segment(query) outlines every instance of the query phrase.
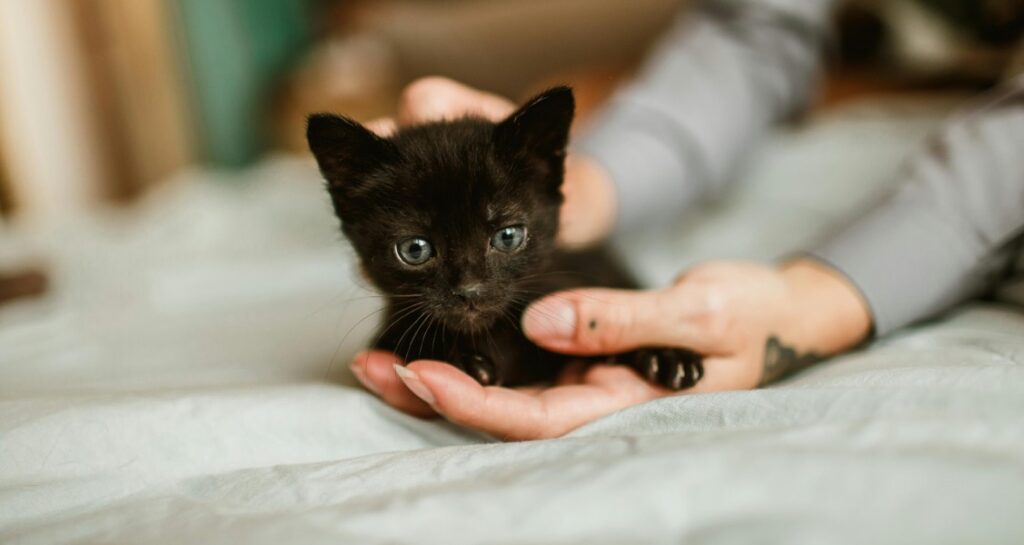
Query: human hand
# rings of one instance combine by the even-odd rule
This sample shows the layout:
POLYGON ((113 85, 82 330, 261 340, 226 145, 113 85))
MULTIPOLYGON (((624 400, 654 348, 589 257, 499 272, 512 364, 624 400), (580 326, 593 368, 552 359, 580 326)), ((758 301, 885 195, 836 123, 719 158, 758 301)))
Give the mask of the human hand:
MULTIPOLYGON (((449 79, 438 77, 428 77, 414 81, 402 91, 395 117, 377 119, 367 124, 368 128, 383 136, 389 135, 400 127, 445 119, 452 119, 472 115, 495 121, 505 118, 515 110, 515 105, 505 98, 469 87, 449 79)), ((564 247, 572 248, 590 245, 606 237, 613 229, 616 211, 615 191, 610 178, 603 168, 593 159, 580 154, 570 153, 566 160, 566 171, 562 191, 565 199, 561 209, 558 242, 564 247)))
MULTIPOLYGON (((858 344, 870 333, 870 312, 855 288, 837 272, 814 261, 798 261, 781 268, 749 263, 709 263, 690 270, 668 288, 646 291, 596 289, 574 290, 536 301, 523 316, 524 331, 538 344, 554 351, 585 355, 623 352, 645 346, 670 346, 688 348, 704 354, 705 377, 686 393, 750 389, 858 344)), ((650 384, 626 366, 569 367, 553 387, 512 389, 482 386, 456 368, 442 362, 418 361, 401 368, 393 355, 375 352, 359 356, 352 366, 356 376, 369 388, 395 407, 420 417, 439 413, 451 421, 507 439, 534 439, 558 436, 610 412, 675 393, 650 384)))

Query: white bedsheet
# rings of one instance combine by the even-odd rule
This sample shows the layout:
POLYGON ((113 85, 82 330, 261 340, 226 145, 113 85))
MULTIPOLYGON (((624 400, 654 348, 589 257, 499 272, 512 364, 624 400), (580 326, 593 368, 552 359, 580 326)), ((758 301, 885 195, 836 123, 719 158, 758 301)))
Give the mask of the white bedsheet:
MULTIPOLYGON (((674 397, 622 411, 557 440, 503 445, 439 422, 417 420, 391 410, 352 384, 344 363, 372 332, 378 300, 359 287, 310 163, 277 158, 243 175, 187 172, 130 213, 77 219, 47 231, 7 233, 0 238, 0 262, 33 253, 45 259, 55 273, 53 293, 41 300, 0 308, 0 543, 351 543, 355 544, 566 543, 1024 543, 1024 315, 1008 307, 981 303, 818 367, 774 387, 760 391, 674 397)), ((664 282, 693 260, 720 256, 770 258, 800 247, 878 195, 902 154, 934 124, 934 116, 908 110, 889 122, 879 113, 860 108, 775 139, 749 170, 749 183, 677 224, 624 240, 632 260, 650 282, 664 282)))

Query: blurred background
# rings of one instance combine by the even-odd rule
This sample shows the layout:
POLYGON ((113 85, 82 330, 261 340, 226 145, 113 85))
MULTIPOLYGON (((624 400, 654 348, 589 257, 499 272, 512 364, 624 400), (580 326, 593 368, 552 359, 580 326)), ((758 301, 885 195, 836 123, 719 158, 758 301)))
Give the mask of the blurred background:
MULTIPOLYGON (((303 138, 305 119, 310 112, 331 111, 366 120, 392 112, 403 86, 421 75, 444 75, 518 100, 556 82, 575 86, 582 124, 630 74, 674 16, 696 5, 681 0, 0 0, 0 543, 207 543, 240 531, 268 537, 310 525, 311 541, 344 531, 350 542, 377 527, 416 528, 418 509, 444 496, 480 503, 472 526, 494 534, 487 514, 500 511, 513 520, 557 520, 555 539, 570 539, 560 498, 532 498, 536 485, 558 473, 578 485, 625 453, 634 462, 617 476, 657 475, 674 444, 719 465, 665 481, 661 491, 683 503, 719 486, 714 468, 740 469, 720 507, 692 501, 681 518, 660 507, 646 533, 671 526, 701 536, 759 534, 817 536, 833 528, 866 528, 884 512, 896 530, 918 526, 936 542, 971 521, 976 534, 999 531, 1013 504, 998 488, 1020 483, 1020 391, 1012 363, 1020 361, 1019 322, 988 306, 914 332, 862 358, 826 368, 781 396, 755 394, 737 411, 719 399, 681 406, 678 440, 664 433, 673 411, 634 412, 593 433, 611 436, 608 443, 570 443, 549 452, 580 465, 552 465, 513 444, 508 469, 470 453, 420 451, 426 458, 395 458, 396 451, 472 440, 447 425, 418 424, 338 384, 357 385, 346 363, 374 339, 382 299, 364 286, 303 138), (507 513, 485 502, 488 482, 523 502, 507 513), (651 437, 653 449, 638 448, 626 428, 651 437), (735 429, 753 439, 723 435, 714 426, 735 429), (701 436, 732 449, 710 451, 701 436)), ((688 266, 713 257, 770 260, 804 249, 891 190, 901 163, 956 107, 1023 66, 1024 0, 851 0, 837 15, 823 88, 810 112, 760 141, 726 194, 680 213, 677 223, 628 234, 612 243, 645 284, 663 286, 688 266)), ((621 515, 598 528, 605 543, 624 533, 621 515)), ((427 527, 424 543, 458 534, 427 527)), ((610 505, 621 506, 633 496, 615 494, 610 505)))
MULTIPOLYGON (((418 76, 441 74, 515 98, 552 82, 567 82, 577 87, 585 114, 612 90, 684 3, 674 0, 30 0, 2 0, 0 9, 0 207, 4 215, 38 219, 106 201, 128 202, 186 165, 201 164, 230 169, 244 167, 272 151, 303 153, 302 125, 308 112, 330 110, 365 119, 389 113, 402 86, 418 76)), ((1004 71, 1024 20, 1021 0, 861 0, 851 2, 839 15, 826 104, 871 92, 943 87, 984 88, 1004 71)))
MULTIPOLYGON (((0 364, 0 383, 28 388, 60 383, 159 384, 320 377, 368 341, 377 302, 360 284, 303 139, 305 117, 313 111, 334 111, 365 121, 392 112, 402 87, 419 76, 443 75, 516 99, 558 82, 575 86, 582 122, 634 71, 644 52, 688 2, 659 0, 0 0, 0 304, 0 364)), ((1024 0, 852 0, 837 14, 823 91, 810 114, 777 135, 745 172, 739 196, 686 213, 668 238, 627 244, 629 261, 652 283, 664 282, 696 259, 723 256, 770 259, 796 248, 872 199, 903 156, 955 106, 1024 64, 1018 49, 1024 21, 1024 0)))

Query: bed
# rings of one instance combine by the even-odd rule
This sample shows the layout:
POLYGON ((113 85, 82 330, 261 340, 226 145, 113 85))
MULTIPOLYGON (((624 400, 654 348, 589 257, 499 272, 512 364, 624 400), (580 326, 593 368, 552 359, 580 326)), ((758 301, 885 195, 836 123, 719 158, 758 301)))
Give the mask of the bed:
MULTIPOLYGON (((618 412, 556 440, 506 444, 436 421, 419 420, 396 412, 355 386, 345 363, 373 332, 379 300, 359 282, 309 160, 276 156, 245 172, 184 171, 130 210, 108 211, 0 234, 0 259, 45 259, 53 287, 46 297, 0 307, 0 542, 12 544, 98 543, 507 544, 784 543, 1024 543, 1024 313, 999 303, 975 303, 758 391, 672 397, 618 412)), ((638 272, 651 284, 666 282, 688 264, 710 257, 773 258, 802 248, 884 193, 902 156, 938 123, 936 108, 897 104, 851 106, 774 137, 743 170, 744 184, 675 222, 618 240, 638 272)))

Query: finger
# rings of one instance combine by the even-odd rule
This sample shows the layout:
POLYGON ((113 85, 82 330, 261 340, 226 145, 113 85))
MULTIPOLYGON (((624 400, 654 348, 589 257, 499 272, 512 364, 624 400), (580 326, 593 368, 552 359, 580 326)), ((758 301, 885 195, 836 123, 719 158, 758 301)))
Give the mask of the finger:
POLYGON ((438 77, 428 77, 417 80, 406 87, 399 101, 397 120, 400 126, 419 124, 424 122, 458 118, 470 115, 482 116, 487 119, 496 121, 508 116, 515 108, 511 102, 499 96, 474 89, 450 79, 438 77))
POLYGON ((743 365, 742 359, 712 357, 704 360, 705 374, 697 384, 683 390, 674 391, 656 384, 651 383, 645 379, 635 370, 625 366, 604 364, 592 366, 583 377, 584 383, 605 387, 633 400, 647 400, 676 395, 686 395, 715 392, 749 390, 757 386, 757 373, 743 365))
POLYGON ((394 118, 388 117, 382 117, 370 121, 365 124, 365 127, 378 136, 384 138, 389 137, 397 131, 397 124, 394 118))
POLYGON ((581 384, 550 388, 543 391, 539 398, 549 416, 550 427, 558 430, 557 435, 562 435, 582 425, 622 409, 672 394, 672 392, 651 385, 630 368, 617 365, 599 364, 588 367, 583 375, 581 384))
POLYGON ((691 394, 726 391, 749 390, 757 387, 760 376, 759 370, 753 368, 741 358, 729 357, 711 357, 704 360, 704 375, 695 385, 677 393, 691 394))
POLYGON ((570 154, 566 159, 564 181, 561 188, 564 199, 560 210, 557 243, 564 248, 580 248, 585 247, 607 236, 613 227, 615 214, 615 190, 607 172, 600 164, 582 154, 570 154))
POLYGON ((350 368, 353 374, 358 381, 365 389, 378 396, 382 393, 377 386, 369 377, 366 370, 366 360, 369 356, 367 352, 361 352, 355 356, 350 364, 350 368))
POLYGON ((395 373, 393 365, 400 360, 393 354, 383 351, 369 351, 357 355, 352 364, 353 373, 369 390, 379 396, 387 403, 397 409, 412 415, 420 417, 436 416, 436 412, 426 403, 408 389, 395 373))
POLYGON ((723 348, 721 338, 717 331, 708 327, 715 315, 708 300, 699 293, 673 288, 660 290, 642 291, 600 289, 573 290, 548 296, 529 306, 523 316, 522 323, 525 334, 532 340, 543 347, 560 352, 585 355, 619 353, 646 346, 665 346, 684 347, 703 353, 716 353, 723 348))
POLYGON ((582 377, 582 382, 603 387, 633 400, 647 400, 674 394, 671 390, 651 383, 645 379, 635 369, 617 364, 598 364, 590 367, 582 377))
POLYGON ((452 366, 441 362, 423 360, 410 363, 402 377, 413 392, 417 393, 440 413, 454 423, 490 434, 500 438, 517 440, 550 436, 537 396, 511 389, 482 386, 470 377, 452 366))
POLYGON ((564 385, 577 384, 583 382, 584 375, 588 368, 587 362, 580 360, 572 361, 566 365, 560 373, 555 382, 556 385, 564 385))
POLYGON ((631 382, 615 382, 559 386, 541 390, 533 395, 517 390, 498 387, 484 387, 450 365, 431 361, 416 361, 407 366, 407 383, 412 384, 413 391, 425 390, 425 395, 437 411, 454 423, 479 430, 500 438, 514 440, 540 439, 560 436, 586 423, 625 407, 651 399, 656 395, 651 388, 637 388, 636 383, 643 383, 634 373, 631 382))

